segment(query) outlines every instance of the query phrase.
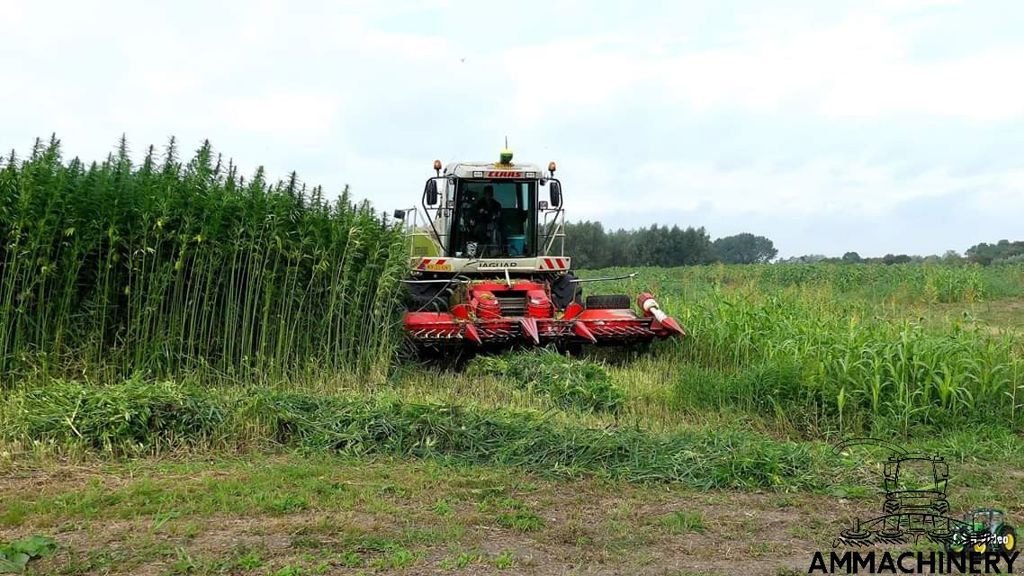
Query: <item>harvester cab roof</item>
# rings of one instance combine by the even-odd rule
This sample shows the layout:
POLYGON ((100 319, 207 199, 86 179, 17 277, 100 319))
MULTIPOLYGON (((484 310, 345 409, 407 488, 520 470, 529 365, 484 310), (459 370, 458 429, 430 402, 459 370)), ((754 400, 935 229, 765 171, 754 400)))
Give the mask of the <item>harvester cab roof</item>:
POLYGON ((413 222, 405 221, 411 232, 411 269, 420 272, 475 273, 482 270, 502 269, 518 275, 542 272, 568 272, 571 260, 564 254, 564 217, 560 182, 554 178, 555 162, 549 163, 547 174, 536 164, 513 162, 513 151, 504 149, 497 162, 454 162, 443 167, 440 161, 434 161, 435 175, 426 181, 421 204, 424 216, 422 225, 416 218, 420 210, 413 209, 413 222))

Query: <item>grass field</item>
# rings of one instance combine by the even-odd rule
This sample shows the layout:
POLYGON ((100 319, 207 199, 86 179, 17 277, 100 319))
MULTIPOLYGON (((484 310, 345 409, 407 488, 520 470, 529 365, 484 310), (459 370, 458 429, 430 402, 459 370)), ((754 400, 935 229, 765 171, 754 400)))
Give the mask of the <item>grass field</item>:
MULTIPOLYGON (((832 538, 856 516, 878 511, 883 451, 866 448, 837 453, 832 443, 854 436, 875 436, 947 458, 951 467, 950 499, 954 514, 979 505, 1001 506, 1019 524, 1024 515, 1019 486, 1024 473, 1024 266, 860 265, 768 265, 643 269, 634 280, 585 286, 603 293, 653 291, 664 308, 686 325, 690 337, 635 352, 590 351, 576 359, 545 351, 473 359, 462 369, 400 362, 396 314, 403 257, 398 232, 364 204, 323 202, 320 191, 240 177, 205 146, 188 162, 169 149, 134 166, 124 151, 93 167, 61 160, 56 142, 0 164, 0 346, 4 400, 0 411, 0 554, 35 534, 53 538, 57 549, 27 563, 36 574, 268 574, 383 573, 806 574, 814 550, 829 550, 832 538)), ((624 270, 581 272, 600 277, 624 270)))

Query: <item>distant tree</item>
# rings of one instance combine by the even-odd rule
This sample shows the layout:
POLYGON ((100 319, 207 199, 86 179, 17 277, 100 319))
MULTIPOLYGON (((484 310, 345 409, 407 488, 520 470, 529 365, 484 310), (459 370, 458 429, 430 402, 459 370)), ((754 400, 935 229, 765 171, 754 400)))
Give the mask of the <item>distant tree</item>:
POLYGON ((961 264, 964 262, 964 258, 960 254, 954 250, 948 250, 942 255, 941 261, 946 264, 961 264))
POLYGON ((597 268, 606 267, 611 265, 607 248, 608 239, 601 222, 596 222, 585 221, 577 223, 566 223, 565 232, 565 246, 566 254, 572 257, 572 266, 577 269, 584 268, 597 268))
POLYGON ((966 251, 965 255, 970 262, 986 265, 1003 261, 1019 256, 1024 255, 1024 241, 1009 242, 1011 241, 1004 239, 995 244, 981 243, 971 247, 966 251))
POLYGON ((687 252, 688 256, 684 264, 708 264, 717 261, 712 242, 709 234, 704 227, 694 228, 688 227, 683 234, 686 241, 687 252))
POLYGON ((648 228, 642 228, 634 232, 631 239, 632 249, 629 255, 631 262, 624 262, 620 265, 650 266, 656 265, 656 255, 662 248, 656 246, 659 229, 657 223, 648 228))
POLYGON ((811 254, 807 255, 795 256, 789 258, 776 260, 778 264, 795 264, 814 263, 827 261, 828 259, 825 255, 817 254, 811 254))
POLYGON ((863 260, 859 254, 855 251, 851 251, 844 254, 841 259, 843 262, 850 263, 861 263, 863 260))
POLYGON ((584 221, 567 223, 565 245, 567 255, 573 257, 573 267, 577 269, 589 269, 620 266, 655 266, 668 267, 705 264, 716 261, 710 234, 702 227, 698 228, 688 227, 684 229, 676 225, 671 227, 655 225, 635 230, 618 229, 607 233, 599 222, 584 221))
POLYGON ((756 236, 750 233, 741 233, 736 235, 724 237, 715 240, 713 244, 714 255, 723 263, 738 264, 765 263, 774 258, 778 252, 770 239, 762 236, 756 236))
POLYGON ((886 254, 882 259, 882 263, 887 265, 907 263, 911 262, 912 260, 911 256, 904 254, 896 255, 890 254, 886 254))

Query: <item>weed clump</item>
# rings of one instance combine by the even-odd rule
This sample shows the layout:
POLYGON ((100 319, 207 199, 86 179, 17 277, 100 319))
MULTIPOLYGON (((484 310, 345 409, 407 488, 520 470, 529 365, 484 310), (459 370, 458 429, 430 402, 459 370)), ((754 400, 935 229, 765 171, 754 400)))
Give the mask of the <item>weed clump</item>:
POLYGON ((549 349, 543 349, 495 356, 476 357, 467 368, 468 375, 486 375, 504 378, 525 391, 539 392, 550 398, 553 403, 561 408, 589 412, 618 412, 625 404, 625 393, 613 383, 610 376, 603 366, 587 360, 567 357, 549 349))
POLYGON ((31 537, 11 542, 0 541, 0 573, 23 573, 31 561, 50 555, 57 549, 57 544, 53 539, 45 536, 36 535, 31 537))

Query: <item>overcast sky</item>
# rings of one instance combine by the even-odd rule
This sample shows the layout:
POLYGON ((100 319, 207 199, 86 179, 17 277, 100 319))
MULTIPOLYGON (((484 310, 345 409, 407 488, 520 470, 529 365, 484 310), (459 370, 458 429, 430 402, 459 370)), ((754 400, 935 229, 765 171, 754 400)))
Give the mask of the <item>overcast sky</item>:
POLYGON ((58 133, 67 155, 101 160, 124 132, 137 152, 174 134, 185 148, 196 148, 205 137, 249 172, 262 163, 276 180, 295 169, 303 180, 336 194, 345 184, 383 210, 417 203, 433 160, 495 160, 507 134, 518 160, 559 164, 569 219, 599 219, 611 228, 657 224, 705 226, 713 238, 746 231, 771 237, 783 257, 808 253, 939 253, 1001 238, 1024 239, 1024 1, 816 0, 585 3, 571 0, 367 2, 285 0, 128 2, 0 0, 0 147, 26 152, 35 137, 58 133))

